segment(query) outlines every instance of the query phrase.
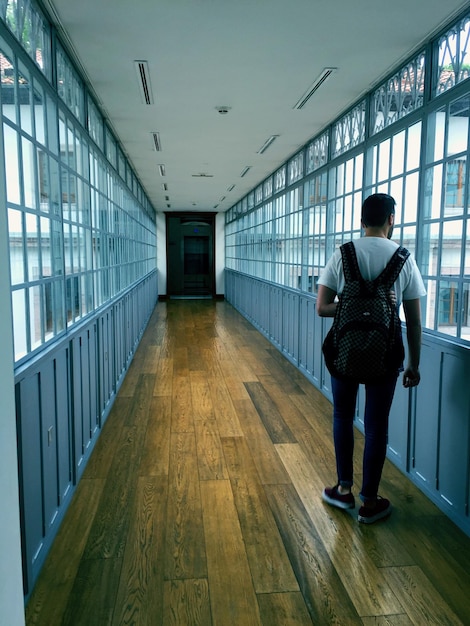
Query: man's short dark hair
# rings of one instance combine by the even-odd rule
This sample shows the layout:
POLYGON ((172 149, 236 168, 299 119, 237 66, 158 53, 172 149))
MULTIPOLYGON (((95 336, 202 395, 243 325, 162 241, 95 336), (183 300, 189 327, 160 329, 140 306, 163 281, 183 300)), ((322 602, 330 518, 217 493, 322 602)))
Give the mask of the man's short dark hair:
POLYGON ((395 213, 395 201, 393 197, 387 194, 381 193, 377 193, 371 195, 364 200, 362 207, 361 218, 365 227, 379 227, 383 226, 390 216, 395 213))

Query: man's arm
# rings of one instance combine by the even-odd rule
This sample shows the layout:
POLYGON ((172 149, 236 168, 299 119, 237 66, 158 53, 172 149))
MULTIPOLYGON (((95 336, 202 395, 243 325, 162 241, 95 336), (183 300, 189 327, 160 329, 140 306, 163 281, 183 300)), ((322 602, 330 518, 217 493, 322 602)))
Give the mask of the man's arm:
POLYGON ((335 302, 336 295, 335 291, 323 285, 319 285, 317 298, 316 305, 317 314, 322 317, 334 317, 336 312, 337 302, 335 302))
POLYGON ((419 368, 421 348, 421 322, 420 299, 403 300, 403 305, 406 321, 406 328, 408 348, 408 363, 403 375, 403 385, 406 387, 412 387, 418 385, 420 381, 420 375, 419 368))

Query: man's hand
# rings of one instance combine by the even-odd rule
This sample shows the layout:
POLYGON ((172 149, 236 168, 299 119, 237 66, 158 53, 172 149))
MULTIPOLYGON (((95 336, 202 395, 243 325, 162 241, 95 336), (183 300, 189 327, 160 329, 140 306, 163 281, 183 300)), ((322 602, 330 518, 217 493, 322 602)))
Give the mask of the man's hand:
POLYGON ((418 385, 420 381, 420 374, 419 369, 414 369, 408 366, 403 373, 403 386, 406 388, 410 388, 418 385))

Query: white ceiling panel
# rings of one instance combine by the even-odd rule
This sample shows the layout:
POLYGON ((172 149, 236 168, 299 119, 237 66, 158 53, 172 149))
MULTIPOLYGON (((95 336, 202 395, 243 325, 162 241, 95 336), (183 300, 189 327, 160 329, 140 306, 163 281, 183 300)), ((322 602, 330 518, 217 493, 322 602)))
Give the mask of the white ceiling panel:
POLYGON ((457 0, 330 0, 126 0, 56 0, 44 3, 76 57, 155 208, 160 211, 214 210, 224 212, 389 72, 470 3, 457 0), (147 61, 154 104, 142 103, 134 61, 147 61), (326 66, 338 68, 301 110, 292 108, 326 66), (270 135, 280 135, 263 155, 256 152, 270 135), (160 133, 162 152, 155 152, 151 131, 160 133), (165 164, 166 177, 160 177, 157 164, 165 164), (245 177, 239 177, 246 165, 252 167, 245 177), (228 114, 219 114, 218 107, 228 107, 228 114), (163 191, 162 182, 168 183, 168 192, 163 191))

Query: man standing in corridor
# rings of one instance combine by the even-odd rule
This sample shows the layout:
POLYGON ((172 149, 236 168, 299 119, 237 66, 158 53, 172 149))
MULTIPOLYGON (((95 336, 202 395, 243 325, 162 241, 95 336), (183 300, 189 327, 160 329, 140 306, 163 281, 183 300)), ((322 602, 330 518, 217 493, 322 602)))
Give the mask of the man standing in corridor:
MULTIPOLYGON (((419 365, 421 346, 421 325, 420 298, 426 294, 424 284, 414 259, 409 255, 395 281, 391 297, 398 308, 402 302, 405 316, 408 356, 406 367, 400 366, 377 381, 365 384, 365 406, 364 417, 365 439, 362 488, 359 495, 362 502, 358 515, 358 522, 370 524, 389 515, 391 511, 391 505, 388 499, 379 496, 378 491, 386 455, 389 415, 399 373, 403 370, 403 385, 408 388, 418 385, 420 381, 419 365)), ((333 398, 333 433, 336 459, 337 483, 334 487, 325 487, 322 496, 324 501, 333 506, 343 509, 355 508, 355 501, 352 493, 353 477, 354 418, 359 381, 332 375, 331 379, 333 398)), ((381 274, 399 246, 391 240, 395 216, 395 200, 387 194, 378 193, 367 197, 362 206, 361 220, 365 236, 353 242, 360 273, 365 280, 371 281, 381 274)), ((339 248, 330 259, 320 275, 317 302, 317 314, 323 317, 334 317, 345 283, 341 252, 339 248)))

